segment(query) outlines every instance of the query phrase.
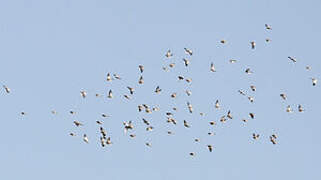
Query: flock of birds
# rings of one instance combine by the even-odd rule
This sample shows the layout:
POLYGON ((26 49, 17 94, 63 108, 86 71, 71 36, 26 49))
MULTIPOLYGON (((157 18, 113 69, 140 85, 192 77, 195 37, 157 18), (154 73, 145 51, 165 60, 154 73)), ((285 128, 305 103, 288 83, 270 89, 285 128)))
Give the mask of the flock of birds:
MULTIPOLYGON (((171 110, 165 113, 167 123, 175 125, 182 125, 186 128, 192 128, 190 124, 186 120, 180 121, 175 118, 175 113, 179 109, 174 106, 171 110)), ((95 121, 99 127, 100 136, 99 138, 99 142, 102 147, 113 145, 112 139, 103 126, 103 122, 99 120, 95 121)), ((149 114, 160 110, 160 107, 146 104, 137 104, 137 111, 140 113, 145 113, 149 114)), ((131 138, 135 138, 136 134, 132 133, 135 128, 133 121, 130 120, 122 122, 123 132, 131 138)), ((190 66, 190 62, 189 58, 193 56, 193 50, 184 47, 184 51, 187 57, 183 58, 184 66, 188 67, 190 66)), ((128 94, 122 96, 130 101, 137 91, 134 87, 127 86, 128 94)), ((121 81, 123 79, 117 74, 107 73, 106 80, 109 83, 115 80, 121 81)), ((231 110, 229 110, 226 114, 220 117, 218 121, 224 123, 228 120, 234 119, 231 110)), ((138 81, 140 85, 144 84, 144 66, 139 64, 138 68, 140 75, 138 81)), ((146 125, 146 131, 153 131, 155 127, 151 125, 150 121, 143 117, 141 118, 142 124, 146 125)), ((246 97, 252 104, 254 101, 254 97, 248 95, 242 90, 238 90, 239 94, 246 97)), ((277 144, 278 135, 274 134, 269 135, 269 140, 271 144, 277 144)), ((186 105, 187 113, 194 113, 193 105, 187 100, 186 105)), ((175 67, 176 63, 171 63, 161 68, 166 72, 175 67)), ((176 78, 180 81, 185 81, 189 83, 193 82, 191 78, 186 78, 181 75, 176 78)), ((89 143, 91 138, 85 133, 81 135, 84 143, 89 143)), ((171 59, 174 55, 170 49, 165 54, 166 59, 171 59)), ((214 109, 221 109, 220 100, 219 99, 214 102, 214 109)), ((211 63, 208 70, 213 73, 216 73, 216 69, 214 63, 211 63)), ((158 94, 162 93, 162 88, 160 86, 156 86, 153 93, 158 94)), ((106 92, 106 98, 114 98, 113 91, 111 90, 106 92)), ((81 122, 76 120, 72 123, 77 127, 81 127, 85 125, 81 122)), ((286 112, 291 113, 295 110, 289 104, 285 109, 286 112)), ((253 140, 257 140, 260 138, 260 134, 254 132, 252 135, 253 140)), ((305 112, 304 108, 300 104, 296 107, 298 112, 305 112)), ((311 77, 312 86, 317 86, 317 78, 311 77)), ((87 96, 87 92, 83 90, 79 93, 84 100, 87 96)), ((256 49, 256 42, 250 41, 250 49, 256 49)), ((214 148, 212 144, 207 144, 206 147, 210 153, 214 148)), ((9 94, 11 91, 9 87, 3 84, 4 91, 9 94)), ((285 101, 287 100, 287 95, 281 92, 280 98, 285 101)), ((298 61, 293 57, 289 56, 288 58, 292 63, 296 63, 298 61)), ((246 74, 253 74, 251 68, 244 69, 246 74)), ((265 23, 265 29, 269 31, 272 30, 271 26, 265 23)), ((250 119, 254 119, 255 115, 252 111, 248 115, 250 119)), ((210 121, 208 126, 214 126, 218 123, 215 121, 210 121)), ((184 90, 187 96, 191 96, 192 92, 189 90, 184 90)), ((250 87, 251 91, 256 92, 256 86, 252 85, 250 87)), ((170 94, 170 98, 175 99, 177 95, 177 93, 170 94)), ((151 142, 145 142, 146 147, 152 147, 151 142)), ((237 60, 230 59, 228 63, 236 63, 237 60)), ((106 114, 101 114, 102 118, 107 118, 110 116, 106 114)), ((195 156, 196 152, 189 152, 189 156, 195 156)), ((76 133, 70 131, 70 136, 76 136, 76 133)), ((208 132, 209 137, 216 134, 213 132, 208 132)), ((228 42, 222 39, 219 43, 224 44, 228 42)), ((171 131, 166 132, 169 136, 175 133, 171 131)), ((310 70, 311 66, 305 66, 306 70, 310 70)), ((57 114, 56 110, 52 110, 51 114, 57 114)), ((96 97, 104 97, 100 94, 95 94, 96 97)), ((248 121, 246 118, 241 120, 245 123, 248 121)), ((195 138, 194 141, 199 142, 200 138, 195 138)), ((69 114, 75 114, 75 111, 70 111, 69 114)), ((21 115, 26 115, 26 112, 21 112, 21 115)), ((264 41, 271 42, 268 38, 264 41)), ((204 116, 204 113, 200 113, 201 116, 204 116)))

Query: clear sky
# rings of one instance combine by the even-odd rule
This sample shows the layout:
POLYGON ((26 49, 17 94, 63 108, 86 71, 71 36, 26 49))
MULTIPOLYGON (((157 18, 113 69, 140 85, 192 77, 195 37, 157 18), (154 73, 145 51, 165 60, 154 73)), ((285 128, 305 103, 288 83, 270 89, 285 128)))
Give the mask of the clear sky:
POLYGON ((280 1, 267 0, 181 1, 152 1, 56 0, 52 1, 34 0, 0 0, 0 81, 11 89, 10 95, 0 90, 0 178, 13 180, 28 179, 36 180, 77 179, 130 179, 134 180, 149 179, 157 180, 168 179, 217 179, 238 180, 259 179, 263 180, 276 179, 321 179, 320 85, 312 87, 311 77, 321 78, 320 46, 321 36, 320 10, 321 1, 284 0, 280 1), (114 144, 102 149, 99 143, 99 126, 94 123, 100 119, 114 144), (137 138, 131 139, 123 134, 122 121, 133 121, 137 138), (137 104, 159 105, 161 110, 150 115, 137 112, 137 104), (175 116, 178 126, 167 124, 165 113, 175 106, 179 109, 175 116), (107 72, 119 74, 124 80, 106 83, 107 72), (148 119, 156 129, 152 132, 146 132, 141 117, 148 119), (240 88, 256 98, 252 105, 246 98, 237 93, 240 88), (121 96, 129 93, 125 86, 135 87, 136 92, 130 101, 121 96), (234 118, 223 124, 218 121, 230 109, 234 118), (140 74, 138 64, 144 64, 144 85, 137 84, 140 74), (248 112, 254 112, 256 117, 245 125, 240 119, 248 117, 248 112), (177 75, 193 78, 193 83, 178 82, 177 75), (277 145, 272 145, 268 138, 273 133, 278 134, 277 145), (176 67, 165 73, 161 67, 176 62, 176 67), (195 110, 191 115, 186 108, 186 101, 191 102, 195 110), (165 53, 170 48, 174 54, 172 60, 166 60, 165 53), (191 48, 194 54, 190 57, 184 53, 183 47, 191 48), (181 60, 185 57, 190 58, 191 64, 186 68, 181 60), (214 110, 214 103, 217 98, 223 107, 219 110, 214 110), (212 61, 218 71, 212 74, 208 68, 212 61), (109 89, 113 90, 115 98, 107 99, 106 94, 109 89), (297 104, 302 104, 306 110, 303 114, 297 111, 297 104), (86 144, 81 140, 84 133, 88 135, 90 143, 86 144), (84 100, 80 95, 80 90, 87 90, 88 96, 84 100), (284 112, 288 104, 295 110, 292 114, 284 112), (154 93, 157 84, 163 89, 159 96, 154 93), (84 123, 83 127, 74 127, 74 119, 84 123), (253 132, 261 134, 257 142, 251 138, 253 132), (289 98, 285 101, 281 100, 279 93, 286 93, 289 98), (191 129, 183 128, 183 119, 190 123, 191 129), (250 41, 255 41, 257 45, 255 50, 250 49, 250 41), (215 148, 211 154, 206 148, 207 143, 215 148), (243 71, 249 67, 255 73, 248 75, 243 71), (219 124, 211 128, 208 122, 214 120, 219 124), (297 58, 297 63, 290 62, 288 55, 297 58), (249 88, 253 83, 258 89, 252 93, 249 88), (263 27, 267 23, 273 27, 269 32, 263 27), (183 92, 189 88, 193 94, 189 97, 183 92), (177 99, 171 99, 169 95, 177 91, 177 99), (145 141, 153 143, 151 149, 144 145, 145 141), (110 117, 102 120, 101 113, 107 113, 110 117), (166 135, 167 129, 175 132, 173 136, 166 135), (224 46, 218 42, 223 38, 228 42, 224 46), (207 136, 208 131, 216 132, 216 136, 207 136), (100 93, 105 96, 97 99, 94 93, 100 93), (188 152, 196 152, 196 157, 189 157, 188 152), (228 59, 236 59, 238 63, 230 64, 228 59), (201 138, 199 143, 194 143, 193 138, 201 138), (54 109, 58 111, 57 116, 50 113, 54 109), (313 67, 310 71, 305 70, 306 65, 313 67), (69 114, 70 109, 76 111, 76 115, 69 114), (76 133, 76 137, 69 136, 70 131, 76 133), (272 42, 266 43, 264 38, 270 38, 272 42), (206 116, 200 117, 199 112, 204 112, 206 116), (25 116, 20 115, 21 111, 27 112, 25 116))

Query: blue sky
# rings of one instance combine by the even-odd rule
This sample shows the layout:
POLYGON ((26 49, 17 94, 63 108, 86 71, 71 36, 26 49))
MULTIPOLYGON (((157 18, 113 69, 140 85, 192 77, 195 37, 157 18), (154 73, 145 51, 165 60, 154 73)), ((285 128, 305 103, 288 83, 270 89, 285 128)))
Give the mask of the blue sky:
POLYGON ((295 0, 273 1, 269 0, 183 1, 108 1, 62 0, 51 1, 29 0, 0 1, 0 82, 12 89, 10 94, 0 91, 1 126, 0 175, 2 179, 153 179, 271 179, 320 179, 321 142, 320 121, 320 85, 313 87, 310 78, 320 78, 319 46, 321 25, 319 21, 321 2, 316 0, 307 2, 295 0), (102 120, 108 133, 112 138, 113 145, 102 149, 99 144, 99 128, 95 120, 102 120), (123 134, 122 121, 134 121, 136 139, 130 139, 123 134), (142 103, 159 106, 161 110, 149 115, 137 112, 137 105, 142 103), (165 113, 174 107, 179 109, 175 116, 179 123, 176 127, 166 123, 165 113), (124 80, 106 83, 107 72, 119 74, 124 80), (230 110, 235 118, 222 125, 218 119, 230 110), (121 96, 128 92, 126 86, 135 87, 136 93, 130 101, 121 96), (145 66, 144 85, 137 84, 140 74, 138 68, 139 63, 145 66), (148 119, 156 129, 152 132, 146 132, 141 117, 148 119), (237 92, 240 88, 256 98, 253 104, 237 92), (278 145, 272 145, 267 138, 274 132, 278 135, 278 145), (245 124, 240 119, 248 117, 248 112, 255 112, 256 118, 245 124), (178 82, 177 75, 193 78, 193 83, 178 82), (173 62, 177 66, 166 73, 161 68, 173 62), (164 55, 169 48, 175 54, 171 60, 166 60, 164 55), (193 103, 194 113, 187 113, 186 101, 193 103), (182 58, 189 57, 192 62, 188 68, 184 67, 182 58), (191 48, 194 53, 191 58, 184 53, 183 47, 191 48), (220 99, 222 109, 214 111, 214 101, 220 99), (211 61, 216 65, 217 73, 210 73, 209 68, 211 61), (84 126, 77 129, 73 124, 74 119, 83 122, 84 126), (109 89, 113 90, 115 98, 107 100, 106 95, 109 89), (285 112, 286 105, 291 105, 296 112, 290 114, 285 112), (89 137, 90 143, 86 145, 81 138, 85 132, 89 137), (298 114, 296 107, 300 103, 307 111, 298 114), (181 124, 185 118, 192 127, 188 130, 181 124), (251 137, 254 131, 262 136, 255 142, 251 137), (89 96, 84 99, 80 97, 80 90, 86 90, 89 96), (153 92, 158 84, 163 90, 158 96, 153 92), (214 148, 212 154, 207 151, 206 144, 212 144, 214 148), (279 93, 286 93, 288 98, 285 102, 279 97, 279 93), (217 121, 218 125, 212 128, 208 125, 208 121, 217 121), (250 49, 250 41, 255 41, 257 45, 255 50, 250 49), (250 75, 244 73, 245 68, 251 68, 254 73, 250 75), (189 88, 193 94, 189 98, 183 92, 189 88), (299 61, 293 64, 287 56, 293 56, 299 61), (253 83, 258 89, 252 93, 249 88, 253 83), (265 23, 272 25, 272 31, 266 31, 265 23), (111 118, 101 119, 101 113, 109 114, 111 118), (177 99, 171 99, 169 95, 177 91, 177 99), (144 145, 145 141, 152 142, 152 149, 144 145), (167 129, 175 132, 173 136, 166 135, 167 129), (216 132, 216 136, 207 136, 208 131, 216 132), (196 157, 189 157, 188 152, 196 152, 196 157), (236 59, 238 63, 230 64, 228 59, 236 59), (103 98, 96 98, 95 93, 104 94, 103 98), (194 143, 193 138, 201 138, 200 143, 194 143), (49 112, 54 109, 58 111, 56 116, 49 112), (70 137, 69 132, 75 132, 78 136, 70 137), (265 43, 265 38, 271 38, 271 43, 265 43), (223 45, 218 42, 223 39, 228 42, 223 45), (305 70, 306 65, 313 67, 310 71, 305 70), (70 109, 76 111, 76 115, 69 114, 70 109), (25 116, 19 115, 21 111, 27 112, 25 116), (199 112, 204 112, 206 116, 200 117, 199 112))

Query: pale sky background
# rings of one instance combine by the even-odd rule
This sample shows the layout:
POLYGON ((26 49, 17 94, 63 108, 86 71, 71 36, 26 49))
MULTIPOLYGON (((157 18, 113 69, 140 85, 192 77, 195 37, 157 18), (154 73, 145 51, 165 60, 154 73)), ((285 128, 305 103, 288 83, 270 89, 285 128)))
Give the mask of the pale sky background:
POLYGON ((11 88, 12 92, 8 94, 1 88, 0 95, 0 137, 0 178, 13 180, 28 179, 32 180, 83 179, 130 179, 134 180, 149 179, 157 180, 176 179, 211 179, 242 180, 255 179, 268 180, 297 179, 321 179, 320 84, 313 88, 310 77, 320 78, 321 0, 306 1, 292 0, 274 1, 270 0, 178 1, 150 1, 56 0, 52 1, 34 0, 0 0, 0 82, 11 88), (104 125, 114 144, 106 148, 101 148, 99 143, 99 126, 94 123, 98 119, 103 120, 104 125), (150 115, 137 113, 137 104, 160 105, 161 111, 150 115), (130 139, 123 134, 122 121, 134 121, 136 139, 130 139), (165 113, 176 105, 179 110, 175 117, 179 123, 176 127, 166 123, 165 113), (186 69, 183 64, 184 47, 192 49, 191 65, 186 69), (123 98, 127 85, 135 87, 137 92, 130 101, 123 98), (146 70, 144 74, 145 85, 138 85, 138 64, 143 64, 146 70), (107 72, 119 74, 124 80, 110 83, 105 82, 107 72), (219 118, 230 109, 235 118, 224 124, 219 123, 219 118), (110 88, 114 91, 115 99, 96 98, 94 93, 106 93, 110 88), (255 97, 254 105, 237 93, 241 88, 255 97), (141 117, 148 119, 156 129, 152 132, 146 132, 141 117), (178 65, 167 74, 160 68, 174 61, 178 65), (177 75, 193 78, 192 85, 177 81, 177 75), (278 133, 278 145, 272 145, 267 138, 273 133, 278 133), (254 112, 257 117, 246 124, 241 122, 241 118, 248 118, 248 112, 254 112), (186 101, 192 102, 195 110, 194 114, 189 114, 186 107, 186 101), (166 60, 164 55, 169 48, 175 55, 171 60, 166 60), (209 66, 212 61, 216 65, 217 73, 209 73, 209 66), (214 110, 215 99, 220 99, 222 110, 214 110), (85 144, 82 140, 83 132, 89 135, 90 144, 85 144), (86 90, 89 94, 85 100, 80 97, 79 90, 86 90), (285 112, 286 105, 291 105, 296 112, 290 114, 285 112), (262 136, 256 142, 250 137, 254 131, 262 136), (84 123, 84 127, 76 128, 73 124, 74 119, 84 123), (297 112, 297 104, 302 104, 306 110, 303 114, 297 112), (185 119, 191 124, 191 129, 184 128, 181 122, 185 119), (194 92, 190 98, 183 93, 186 87, 194 92), (159 96, 153 92, 158 84, 163 90, 159 96), (279 93, 286 93, 289 99, 285 102, 279 97, 279 93), (250 41, 256 41, 258 47, 254 50, 250 49, 250 41), (211 154, 207 151, 206 144, 211 144, 215 147, 211 154), (287 59, 289 55, 298 59, 296 65, 287 59), (248 75, 243 72, 249 66, 255 73, 248 75), (209 127, 208 121, 218 121, 217 127, 209 127), (100 118, 101 113, 110 114, 110 118, 104 120, 100 118), (257 92, 250 92, 250 84, 257 85, 257 92), (177 100, 168 97, 172 92, 178 92, 177 100), (271 24, 273 31, 265 30, 264 23, 271 24), (237 64, 229 64, 228 59, 238 59, 237 64), (173 130, 176 135, 168 136, 166 130, 173 130), (145 141, 152 142, 152 149, 144 145, 145 141), (216 136, 207 136, 209 130, 216 132, 216 136), (219 43, 220 39, 227 39, 226 46, 219 43), (188 152, 196 152, 196 157, 189 157, 188 152), (311 71, 305 71, 305 65, 311 65, 311 71), (78 112, 74 116, 69 114, 70 109, 78 112), (197 144, 192 139, 197 137, 202 141, 197 144), (49 112, 54 109, 58 111, 56 116, 49 112), (69 132, 75 132, 77 137, 70 137, 69 132), (265 38, 271 38, 271 43, 265 43, 265 38), (207 113, 205 117, 200 117, 199 112, 207 113), (21 110, 27 113, 23 118, 20 114, 21 110))

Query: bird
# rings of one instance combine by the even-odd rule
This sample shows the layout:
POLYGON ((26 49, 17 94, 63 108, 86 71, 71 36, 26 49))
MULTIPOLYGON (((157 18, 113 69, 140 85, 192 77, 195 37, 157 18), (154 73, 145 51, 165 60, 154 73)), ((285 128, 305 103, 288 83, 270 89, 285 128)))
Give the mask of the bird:
POLYGON ((182 121, 184 122, 184 125, 186 128, 190 128, 190 126, 187 122, 186 120, 182 121))
POLYGON ((302 105, 299 104, 298 107, 298 111, 300 112, 304 112, 304 110, 302 106, 302 105))
POLYGON ((192 79, 190 78, 186 78, 186 82, 190 83, 191 81, 192 83, 192 79))
POLYGON ((109 98, 113 98, 113 95, 112 90, 109 90, 107 98, 108 97, 109 98))
POLYGON ((209 124, 212 125, 216 125, 216 122, 214 121, 210 121, 209 124))
POLYGON ((139 65, 139 69, 142 74, 144 70, 144 66, 143 65, 139 65))
POLYGON ((157 93, 159 93, 163 90, 158 86, 157 86, 154 92, 157 93))
POLYGON ((131 138, 135 138, 137 136, 135 134, 131 134, 129 135, 131 138))
POLYGON ((167 134, 172 135, 174 133, 171 131, 167 131, 167 134))
POLYGON ((168 50, 165 55, 168 59, 169 58, 173 56, 172 52, 170 51, 172 50, 168 50))
POLYGON ((216 100, 215 104, 215 108, 218 109, 220 108, 219 100, 216 100))
POLYGON ((275 144, 273 145, 277 144, 275 136, 274 137, 273 135, 269 137, 272 144, 275 144))
POLYGON ((109 116, 103 113, 102 116, 102 117, 106 118, 109 117, 109 116))
POLYGON ((288 56, 289 59, 295 63, 296 62, 298 61, 294 58, 290 56, 288 56))
POLYGON ((188 96, 189 96, 193 93, 189 90, 187 90, 185 91, 188 96))
POLYGON ((185 78, 182 76, 178 76, 179 81, 180 80, 183 80, 185 78))
POLYGON ((187 67, 189 65, 190 61, 188 59, 184 58, 183 57, 184 65, 187 67))
POLYGON ((146 131, 151 131, 155 128, 152 126, 148 126, 146 129, 146 131))
POLYGON ((141 84, 145 83, 144 82, 143 76, 140 76, 138 83, 141 84))
POLYGON ((5 85, 3 85, 3 87, 6 92, 6 93, 10 93, 11 92, 10 88, 9 88, 5 85))
POLYGON ((265 28, 268 30, 272 30, 271 26, 267 24, 265 24, 265 28))
POLYGON ((190 152, 189 155, 191 156, 195 156, 195 153, 194 152, 190 152))
POLYGON ((100 127, 100 132, 104 138, 105 136, 106 138, 107 133, 105 129, 102 127, 100 127))
POLYGON ((149 126, 150 124, 146 119, 142 118, 143 122, 147 125, 149 126))
POLYGON ((144 144, 149 147, 153 146, 150 144, 152 143, 147 142, 144 144))
POLYGON ((231 115, 231 111, 229 110, 226 117, 230 118, 228 119, 233 119, 233 116, 231 115))
POLYGON ((120 80, 121 80, 121 77, 119 75, 115 74, 113 74, 114 78, 120 80))
POLYGON ((161 68, 166 72, 168 72, 169 71, 167 67, 166 68, 165 66, 161 68))
POLYGON ((100 125, 102 124, 102 122, 98 120, 95 122, 100 125))
POLYGON ((68 134, 71 136, 76 136, 76 134, 75 134, 71 132, 71 133, 68 134))
POLYGON ((142 111, 144 107, 142 105, 138 105, 138 111, 141 112, 142 111))
POLYGON ((253 41, 251 41, 250 44, 251 44, 251 48, 254 49, 255 49, 256 43, 253 41))
POLYGON ((310 66, 306 66, 305 69, 307 70, 311 70, 311 67, 310 66))
POLYGON ((252 136, 254 140, 257 140, 258 139, 260 135, 258 134, 253 133, 252 136))
POLYGON ((108 145, 111 145, 112 144, 111 137, 108 137, 106 141, 107 146, 108 145))
POLYGON ((315 86, 316 86, 318 80, 315 78, 311 78, 312 82, 312 85, 315 86))
POLYGON ((89 140, 86 134, 84 134, 83 137, 83 141, 87 143, 89 143, 89 140))
POLYGON ((270 42, 271 40, 268 38, 265 39, 266 42, 270 42))
POLYGON ((172 124, 176 125, 177 123, 175 119, 170 117, 167 117, 167 121, 168 123, 172 123, 172 124))
POLYGON ((58 113, 54 110, 52 110, 51 112, 52 114, 56 114, 58 113))
POLYGON ((253 85, 250 86, 250 87, 252 91, 256 91, 256 87, 253 85))
POLYGON ((75 115, 77 113, 74 111, 70 111, 69 110, 70 114, 75 115))
POLYGON ((107 81, 112 81, 112 78, 109 72, 107 75, 107 81))
POLYGON ((212 152, 213 148, 212 145, 207 145, 209 152, 212 152))
POLYGON ((212 132, 211 132, 206 133, 210 136, 212 136, 216 134, 212 132))
POLYGON ((171 98, 176 98, 177 94, 178 93, 172 93, 171 96, 171 98))
POLYGON ((125 94, 124 97, 129 100, 131 99, 130 96, 129 96, 125 94))
POLYGON ((224 115, 220 118, 220 122, 224 123, 228 120, 225 118, 225 115, 224 115))
POLYGON ((158 107, 153 107, 152 110, 155 111, 159 111, 161 109, 158 107))
POLYGON ((186 54, 190 55, 191 57, 193 54, 192 50, 185 48, 184 49, 186 54))
POLYGON ((131 130, 135 127, 132 125, 132 121, 128 121, 130 122, 123 122, 124 127, 124 131, 125 133, 129 130, 131 130))
POLYGON ((82 126, 84 125, 78 121, 73 121, 73 122, 77 127, 82 126))
POLYGON ((229 62, 232 63, 232 64, 237 62, 237 60, 231 59, 230 58, 229 62))
POLYGON ((286 109, 286 112, 290 113, 294 112, 293 111, 290 105, 288 105, 286 109))
POLYGON ((131 95, 133 94, 135 90, 134 89, 134 88, 127 86, 128 90, 129 90, 131 95))
POLYGON ((195 138, 194 141, 196 142, 200 142, 200 139, 199 138, 195 138))
POLYGON ((210 66, 210 71, 212 72, 216 72, 216 70, 214 66, 214 65, 213 61, 210 66))
POLYGON ((87 96, 87 92, 85 91, 80 91, 82 97, 85 98, 87 96))
POLYGON ((254 118, 254 113, 249 113, 249 115, 253 120, 254 118))
POLYGON ((102 147, 105 147, 105 142, 103 137, 100 137, 100 142, 102 147))
POLYGON ((250 68, 248 68, 244 71, 246 72, 244 73, 251 74, 253 73, 250 68))
POLYGON ((245 96, 246 95, 244 91, 242 90, 238 90, 238 91, 240 94, 245 96))
POLYGON ((282 93, 281 92, 280 97, 284 100, 288 99, 287 98, 286 94, 282 93))
POLYGON ((249 101, 252 103, 254 102, 254 97, 250 96, 248 96, 249 101))
POLYGON ((225 44, 227 41, 223 39, 223 40, 220 41, 220 43, 225 44))
POLYGON ((171 68, 175 67, 175 63, 170 63, 169 66, 171 68))
POLYGON ((188 102, 187 103, 188 109, 191 114, 193 111, 193 109, 192 105, 188 102))

